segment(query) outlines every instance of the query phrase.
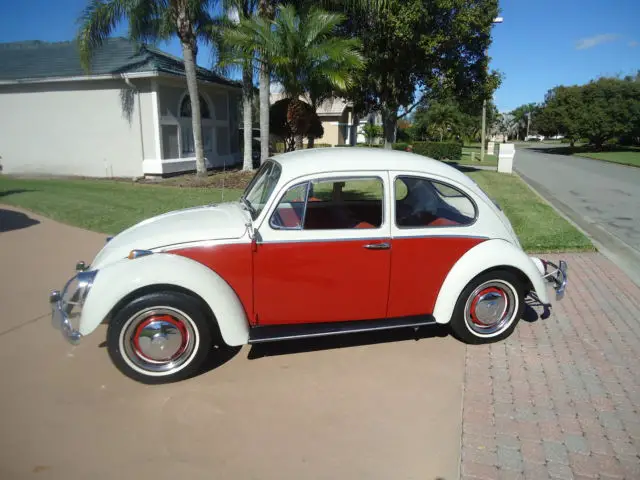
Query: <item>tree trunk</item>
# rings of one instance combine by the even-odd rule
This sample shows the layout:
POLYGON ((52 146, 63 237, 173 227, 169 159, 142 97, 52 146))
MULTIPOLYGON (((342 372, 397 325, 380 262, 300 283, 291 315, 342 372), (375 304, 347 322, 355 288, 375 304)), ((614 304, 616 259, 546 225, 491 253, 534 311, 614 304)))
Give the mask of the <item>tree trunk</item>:
POLYGON ((295 138, 295 150, 302 150, 303 148, 303 135, 296 135, 295 138))
POLYGON ((243 170, 253 170, 252 145, 253 133, 252 111, 253 93, 253 73, 251 65, 249 64, 243 66, 242 88, 243 106, 244 147, 243 170))
POLYGON ((265 161, 269 156, 269 112, 270 104, 269 99, 270 83, 270 79, 267 65, 262 62, 260 66, 259 83, 260 107, 260 127, 261 149, 261 163, 265 161))
POLYGON ((207 176, 207 171, 204 156, 202 136, 202 129, 199 96, 195 64, 194 46, 186 42, 182 42, 182 48, 188 92, 190 97, 192 120, 192 126, 196 159, 196 170, 198 176, 207 176))
POLYGON ((351 130, 350 141, 351 146, 353 146, 357 145, 357 139, 358 131, 357 131, 359 124, 359 118, 360 117, 355 114, 353 114, 352 121, 352 125, 350 126, 351 130))
POLYGON ((383 132, 384 138, 384 149, 392 149, 392 145, 396 140, 397 109, 393 109, 386 106, 382 109, 383 132))
POLYGON ((308 137, 308 148, 314 148, 315 137, 311 136, 312 137, 308 137))

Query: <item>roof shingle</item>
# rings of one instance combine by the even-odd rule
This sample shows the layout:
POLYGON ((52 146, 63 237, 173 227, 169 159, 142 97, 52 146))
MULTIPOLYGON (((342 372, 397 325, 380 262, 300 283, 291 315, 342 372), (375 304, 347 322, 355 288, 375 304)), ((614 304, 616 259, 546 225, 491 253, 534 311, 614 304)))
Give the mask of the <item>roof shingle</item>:
MULTIPOLYGON (((57 42, 30 41, 7 43, 0 43, 0 81, 15 81, 35 79, 74 77, 90 75, 115 75, 127 73, 162 73, 185 76, 183 61, 156 48, 146 45, 138 45, 126 38, 111 38, 106 40, 100 48, 96 50, 93 57, 90 71, 86 72, 81 66, 78 46, 75 41, 57 42)), ((239 83, 231 81, 204 68, 197 67, 198 79, 203 81, 235 86, 239 86, 239 83)))

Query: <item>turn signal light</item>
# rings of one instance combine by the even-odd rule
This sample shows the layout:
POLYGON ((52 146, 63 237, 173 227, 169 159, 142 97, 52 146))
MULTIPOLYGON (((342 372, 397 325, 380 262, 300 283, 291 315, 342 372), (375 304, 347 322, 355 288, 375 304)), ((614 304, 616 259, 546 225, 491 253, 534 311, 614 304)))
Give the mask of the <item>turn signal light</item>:
POLYGON ((152 254, 153 252, 149 250, 132 250, 127 257, 130 261, 131 260, 144 256, 152 254))

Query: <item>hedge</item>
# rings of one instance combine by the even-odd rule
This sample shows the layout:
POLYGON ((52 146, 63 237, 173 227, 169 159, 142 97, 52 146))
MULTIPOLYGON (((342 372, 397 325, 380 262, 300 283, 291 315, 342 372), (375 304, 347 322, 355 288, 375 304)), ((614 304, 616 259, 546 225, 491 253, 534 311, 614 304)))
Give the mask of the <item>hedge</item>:
POLYGON ((462 156, 462 145, 457 143, 435 142, 415 142, 412 144, 412 152, 418 154, 423 155, 434 159, 441 160, 445 159, 452 160, 460 160, 462 156))

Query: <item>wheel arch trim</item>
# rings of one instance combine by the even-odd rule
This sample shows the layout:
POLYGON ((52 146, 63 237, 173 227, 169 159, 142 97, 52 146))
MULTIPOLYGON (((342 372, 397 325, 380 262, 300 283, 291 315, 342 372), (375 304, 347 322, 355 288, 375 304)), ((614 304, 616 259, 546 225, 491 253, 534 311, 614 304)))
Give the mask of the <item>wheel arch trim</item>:
POLYGON ((101 323, 112 315, 115 309, 137 292, 145 292, 157 291, 163 286, 173 290, 191 293, 204 302, 212 313, 225 343, 231 346, 246 345, 249 335, 249 329, 247 317, 241 302, 235 292, 224 279, 211 269, 189 258, 169 254, 159 253, 131 260, 123 259, 100 270, 84 305, 80 321, 79 330, 82 335, 88 335, 101 323))
POLYGON ((492 239, 477 245, 468 251, 459 259, 446 276, 438 294, 433 313, 436 322, 442 324, 450 323, 458 298, 469 282, 479 275, 485 272, 498 269, 505 269, 513 272, 529 282, 530 286, 544 305, 549 303, 548 295, 544 281, 537 267, 528 255, 518 247, 505 240, 499 239, 492 239))

